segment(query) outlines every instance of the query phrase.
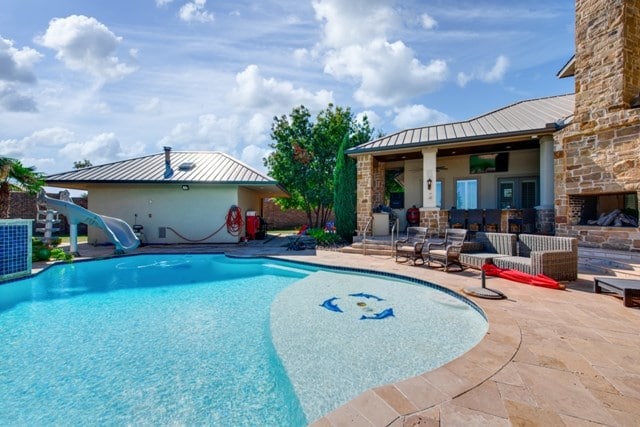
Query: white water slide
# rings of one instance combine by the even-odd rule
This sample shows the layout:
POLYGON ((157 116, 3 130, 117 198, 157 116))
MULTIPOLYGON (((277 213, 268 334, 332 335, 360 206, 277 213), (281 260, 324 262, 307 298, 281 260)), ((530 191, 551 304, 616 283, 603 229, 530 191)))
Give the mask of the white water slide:
POLYGON ((66 217, 70 225, 70 252, 74 254, 78 252, 77 247, 77 224, 82 223, 101 229, 115 246, 115 253, 124 253, 135 249, 139 246, 140 242, 129 224, 118 218, 100 215, 75 204, 72 200, 67 190, 60 193, 60 200, 48 197, 43 190, 37 197, 48 206, 66 217))

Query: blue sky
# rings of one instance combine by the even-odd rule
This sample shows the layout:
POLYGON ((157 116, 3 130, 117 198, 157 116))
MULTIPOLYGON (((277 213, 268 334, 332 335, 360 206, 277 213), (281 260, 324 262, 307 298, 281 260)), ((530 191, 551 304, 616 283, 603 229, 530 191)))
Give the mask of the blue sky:
POLYGON ((0 155, 16 158, 46 174, 70 170, 74 161, 89 159, 94 165, 160 152, 165 145, 177 150, 215 150, 225 152, 263 171, 262 158, 268 154, 273 117, 289 113, 294 106, 305 105, 315 114, 331 102, 367 116, 377 130, 386 134, 406 128, 467 119, 521 100, 573 92, 573 79, 556 79, 556 73, 574 52, 574 2, 551 0, 530 1, 476 0, 300 0, 215 2, 211 0, 3 0, 0 4, 0 155))

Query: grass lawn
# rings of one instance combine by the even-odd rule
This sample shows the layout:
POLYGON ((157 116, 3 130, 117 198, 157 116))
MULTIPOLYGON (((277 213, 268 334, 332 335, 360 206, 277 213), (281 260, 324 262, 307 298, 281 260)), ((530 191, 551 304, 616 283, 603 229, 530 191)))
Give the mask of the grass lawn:
MULTIPOLYGON (((88 235, 78 235, 77 240, 77 244, 83 243, 87 243, 88 239, 88 235)), ((70 244, 70 240, 69 236, 55 236, 60 238, 61 240, 61 244, 70 244)))

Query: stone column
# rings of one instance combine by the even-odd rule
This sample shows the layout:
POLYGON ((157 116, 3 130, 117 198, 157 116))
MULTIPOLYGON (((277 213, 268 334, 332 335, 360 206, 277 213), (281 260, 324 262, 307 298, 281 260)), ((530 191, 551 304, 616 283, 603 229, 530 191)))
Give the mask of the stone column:
POLYGON ((423 180, 422 184, 423 198, 423 208, 430 209, 437 209, 436 202, 436 162, 437 148, 426 148, 422 149, 423 163, 423 180), (427 185, 431 180, 431 188, 427 185))
POLYGON ((540 137, 540 158, 539 162, 540 190, 540 204, 539 209, 553 209, 554 205, 554 140, 552 136, 547 135, 540 137))
POLYGON ((357 156, 357 204, 356 208, 357 214, 357 229, 358 235, 362 235, 368 221, 371 216, 374 200, 374 165, 375 161, 372 155, 365 154, 357 156))

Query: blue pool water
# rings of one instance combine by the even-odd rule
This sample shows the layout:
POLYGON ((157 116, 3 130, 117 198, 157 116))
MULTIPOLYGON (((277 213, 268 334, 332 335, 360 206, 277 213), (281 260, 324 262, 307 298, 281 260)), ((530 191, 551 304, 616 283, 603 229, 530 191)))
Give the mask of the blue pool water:
POLYGON ((397 339, 398 330, 409 329, 411 334, 427 333, 429 325, 419 316, 420 322, 411 322, 409 315, 414 309, 401 301, 423 291, 440 293, 458 319, 471 319, 454 322, 454 335, 470 332, 469 339, 455 346, 454 353, 436 358, 437 365, 452 359, 477 343, 486 330, 486 322, 478 312, 454 298, 423 286, 397 282, 392 285, 411 294, 398 294, 378 278, 374 290, 385 298, 356 305, 346 293, 347 283, 365 293, 367 280, 342 278, 348 276, 277 261, 232 259, 219 255, 144 255, 55 266, 30 279, 12 282, 0 286, 0 424, 23 425, 161 425, 174 424, 302 426, 375 384, 398 380, 431 368, 422 354, 410 356, 411 365, 404 369, 404 362, 381 359, 380 376, 374 372, 349 380, 350 371, 367 359, 354 348, 349 353, 354 359, 337 385, 325 381, 326 373, 341 370, 329 355, 336 353, 334 345, 343 345, 349 329, 371 342, 381 330, 397 339), (343 336, 331 337, 331 330, 322 330, 322 337, 310 322, 347 326, 331 326, 343 336), (394 316, 384 315, 358 323, 362 313, 370 318, 383 309, 396 309, 394 316), (327 310, 323 303, 331 298, 343 311, 327 310), (316 342, 333 345, 313 347, 313 354, 303 354, 316 342), (334 286, 322 288, 329 281, 334 286), (324 364, 313 363, 320 358, 324 364))

